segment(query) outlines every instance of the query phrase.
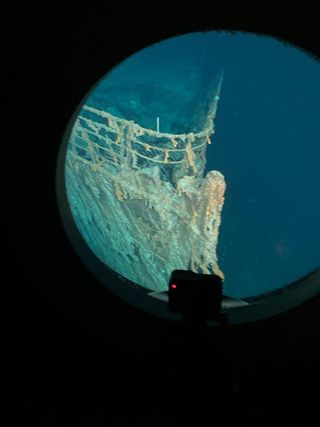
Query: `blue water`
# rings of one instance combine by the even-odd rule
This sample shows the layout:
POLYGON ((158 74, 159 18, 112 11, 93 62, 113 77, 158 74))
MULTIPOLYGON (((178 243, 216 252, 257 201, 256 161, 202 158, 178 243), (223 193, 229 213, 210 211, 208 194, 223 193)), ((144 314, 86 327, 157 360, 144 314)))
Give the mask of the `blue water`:
MULTIPOLYGON (((148 89, 152 90, 153 81, 170 88, 179 86, 179 79, 188 69, 188 65, 197 66, 203 75, 203 81, 209 80, 223 69, 225 74, 216 120, 216 132, 207 154, 207 170, 219 170, 225 177, 227 188, 218 245, 218 257, 220 266, 225 274, 224 293, 236 297, 253 296, 279 288, 305 275, 320 264, 320 116, 320 64, 308 54, 298 49, 271 38, 239 33, 234 34, 210 32, 183 36, 156 45, 140 52, 126 61, 101 81, 87 102, 102 107, 111 85, 126 74, 128 85, 140 82, 145 85, 145 102, 148 102, 148 89)), ((166 114, 176 115, 177 122, 188 124, 188 111, 182 118, 183 103, 190 101, 197 88, 190 86, 186 92, 181 85, 181 99, 157 105, 158 111, 149 110, 139 124, 150 127, 157 114, 164 118, 166 114)), ((114 98, 124 95, 115 93, 114 98)), ((129 114, 130 108, 122 114, 129 114)), ((164 119, 160 124, 165 127, 164 119)))

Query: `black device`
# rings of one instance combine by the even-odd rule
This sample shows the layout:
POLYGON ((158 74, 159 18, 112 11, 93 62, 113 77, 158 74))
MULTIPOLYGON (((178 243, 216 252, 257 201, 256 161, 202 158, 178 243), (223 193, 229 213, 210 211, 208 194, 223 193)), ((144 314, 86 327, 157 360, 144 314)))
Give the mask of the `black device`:
POLYGON ((183 319, 188 320, 203 322, 210 320, 224 323, 224 317, 221 313, 222 295, 222 279, 216 275, 195 273, 191 271, 183 270, 173 270, 169 283, 169 292, 168 307, 171 312, 181 315, 183 319))

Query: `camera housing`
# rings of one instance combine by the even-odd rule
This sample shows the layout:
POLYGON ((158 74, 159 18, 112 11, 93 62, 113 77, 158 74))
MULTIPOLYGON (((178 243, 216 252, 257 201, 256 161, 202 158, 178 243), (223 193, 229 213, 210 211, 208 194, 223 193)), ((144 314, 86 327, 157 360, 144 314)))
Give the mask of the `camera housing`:
POLYGON ((222 299, 222 279, 216 275, 195 273, 191 271, 181 270, 173 270, 169 283, 168 302, 168 308, 172 313, 179 314, 186 319, 192 319, 202 321, 210 320, 217 321, 221 321, 222 317, 221 311, 222 299))

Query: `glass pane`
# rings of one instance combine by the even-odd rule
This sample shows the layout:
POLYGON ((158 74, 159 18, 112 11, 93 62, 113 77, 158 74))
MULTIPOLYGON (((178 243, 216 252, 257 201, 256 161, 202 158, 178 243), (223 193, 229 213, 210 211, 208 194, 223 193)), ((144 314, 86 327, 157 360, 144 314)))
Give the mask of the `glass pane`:
POLYGON ((122 276, 151 291, 165 291, 172 269, 186 269, 223 276, 225 295, 240 298, 259 295, 283 287, 319 266, 320 250, 320 199, 319 194, 320 172, 320 131, 319 122, 320 100, 320 64, 306 53, 272 38, 253 35, 208 32, 190 34, 161 42, 135 54, 107 74, 94 88, 84 102, 74 123, 67 147, 65 169, 67 196, 76 226, 89 247, 99 260, 122 276))

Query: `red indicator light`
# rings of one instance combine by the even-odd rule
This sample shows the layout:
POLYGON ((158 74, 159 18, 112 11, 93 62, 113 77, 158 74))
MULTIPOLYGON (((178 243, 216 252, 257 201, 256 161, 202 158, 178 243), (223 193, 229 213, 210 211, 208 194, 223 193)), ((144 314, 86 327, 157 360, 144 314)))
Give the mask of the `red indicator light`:
POLYGON ((172 284, 171 287, 171 288, 176 289, 177 287, 177 285, 176 284, 172 284))

